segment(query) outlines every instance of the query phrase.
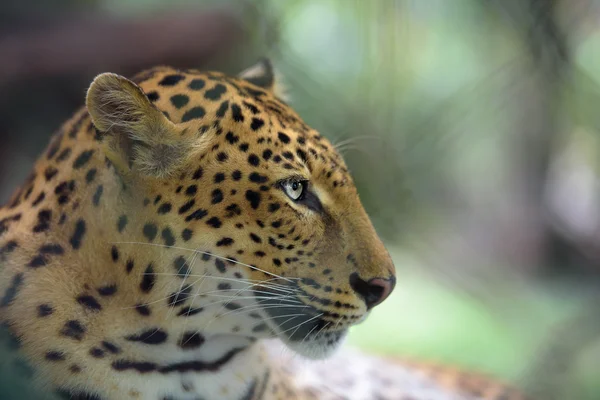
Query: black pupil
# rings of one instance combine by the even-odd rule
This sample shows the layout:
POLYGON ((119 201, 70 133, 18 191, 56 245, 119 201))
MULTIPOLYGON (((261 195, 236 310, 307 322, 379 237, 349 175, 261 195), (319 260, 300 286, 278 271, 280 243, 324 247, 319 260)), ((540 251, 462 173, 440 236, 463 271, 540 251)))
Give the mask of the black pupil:
POLYGON ((297 182, 293 182, 292 184, 292 188, 295 192, 299 187, 299 183, 297 182))

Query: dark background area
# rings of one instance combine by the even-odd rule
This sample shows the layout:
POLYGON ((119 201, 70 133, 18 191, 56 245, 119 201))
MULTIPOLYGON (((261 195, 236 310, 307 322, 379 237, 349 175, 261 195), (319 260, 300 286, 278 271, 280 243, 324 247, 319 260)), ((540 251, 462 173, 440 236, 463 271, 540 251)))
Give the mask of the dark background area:
MULTIPOLYGON (((398 289, 392 299, 351 335, 350 342, 367 350, 442 361, 496 375, 543 399, 600 399, 600 304, 598 293, 600 270, 600 29, 600 3, 593 0, 424 0, 420 1, 296 0, 215 1, 101 0, 4 0, 0 6, 0 198, 3 202, 20 183, 59 125, 83 104, 86 88, 96 74, 109 71, 127 76, 160 63, 184 68, 217 69, 236 74, 266 54, 280 70, 296 109, 312 125, 332 141, 343 154, 355 178, 363 203, 394 256, 399 274, 398 289)), ((9 384, 8 372, 20 373, 6 363, 0 370, 0 386, 9 384)))

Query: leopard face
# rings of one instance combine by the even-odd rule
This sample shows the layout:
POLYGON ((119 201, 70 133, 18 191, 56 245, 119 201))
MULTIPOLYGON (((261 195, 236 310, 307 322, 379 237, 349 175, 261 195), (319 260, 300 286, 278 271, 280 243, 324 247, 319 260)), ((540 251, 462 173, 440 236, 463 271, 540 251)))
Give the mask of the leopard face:
MULTIPOLYGON (((219 276, 235 270, 231 283, 220 286, 233 289, 236 278, 244 282, 227 306, 228 310, 245 309, 261 315, 263 329, 254 330, 279 337, 292 348, 308 356, 324 356, 334 349, 350 326, 362 320, 371 308, 386 298, 394 287, 395 279, 391 259, 371 224, 343 159, 326 139, 310 127, 280 98, 271 65, 266 60, 236 78, 221 74, 158 68, 139 75, 134 83, 114 74, 103 74, 96 78, 88 91, 87 106, 95 126, 102 135, 107 158, 113 163, 126 184, 135 186, 135 192, 152 201, 156 219, 168 220, 173 230, 182 232, 183 246, 199 251, 201 261, 213 256, 211 274, 219 276)), ((201 275, 193 263, 187 262, 184 268, 201 275)))

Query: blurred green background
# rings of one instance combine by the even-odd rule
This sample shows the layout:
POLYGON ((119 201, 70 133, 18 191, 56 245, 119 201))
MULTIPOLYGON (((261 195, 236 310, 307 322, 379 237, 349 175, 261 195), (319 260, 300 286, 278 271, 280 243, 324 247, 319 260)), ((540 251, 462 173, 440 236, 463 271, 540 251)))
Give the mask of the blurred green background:
MULTIPOLYGON (((593 0, 403 0, 286 0, 224 1, 173 0, 4 0, 0 8, 0 197, 4 200, 23 179, 53 130, 82 103, 86 87, 95 74, 108 71, 129 75, 155 64, 240 71, 266 54, 278 66, 295 108, 307 122, 331 140, 343 154, 355 178, 363 203, 396 260, 399 284, 391 299, 375 310, 369 320, 353 330, 348 342, 369 351, 440 362, 490 374, 512 383, 540 399, 600 399, 600 279, 600 88, 600 2, 593 0)), ((7 365, 0 376, 0 390, 13 391, 18 385, 7 377, 7 365)))

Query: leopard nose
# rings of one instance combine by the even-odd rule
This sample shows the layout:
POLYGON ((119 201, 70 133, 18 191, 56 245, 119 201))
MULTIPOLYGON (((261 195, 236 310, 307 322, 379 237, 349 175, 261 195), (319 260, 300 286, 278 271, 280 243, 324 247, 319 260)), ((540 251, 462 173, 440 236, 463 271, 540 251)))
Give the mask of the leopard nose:
POLYGON ((382 302, 390 295, 394 288, 396 280, 394 275, 387 279, 381 278, 374 278, 366 281, 359 277, 358 273, 353 273, 350 277, 350 285, 355 292, 365 301, 368 310, 369 310, 382 302))

